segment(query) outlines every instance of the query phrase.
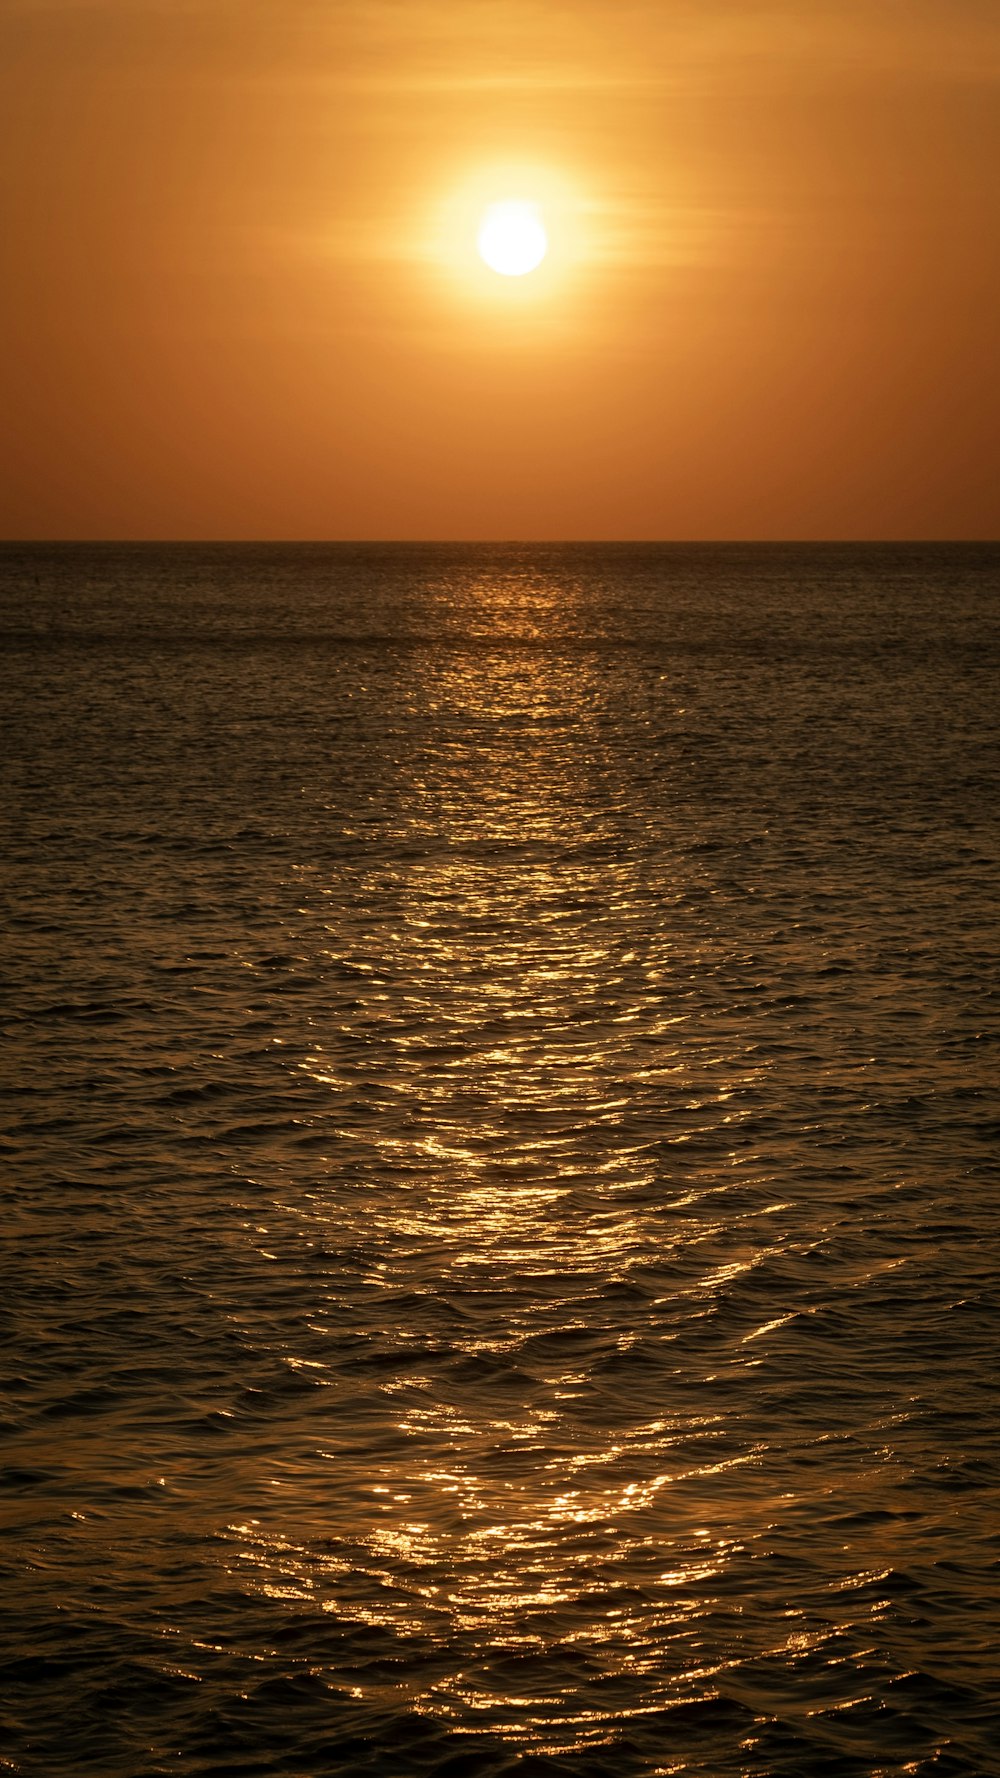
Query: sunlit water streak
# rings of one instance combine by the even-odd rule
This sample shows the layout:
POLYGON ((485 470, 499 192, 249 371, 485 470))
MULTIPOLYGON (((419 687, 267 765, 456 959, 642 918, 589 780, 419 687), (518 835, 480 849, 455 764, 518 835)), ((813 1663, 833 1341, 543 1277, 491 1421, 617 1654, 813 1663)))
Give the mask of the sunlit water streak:
POLYGON ((508 548, 10 549, 0 557, 9 714, 4 882, 12 941, 6 973, 8 1344, 4 1678, 0 1769, 24 1775, 443 1773, 969 1776, 999 1773, 997 1441, 996 550, 508 548))

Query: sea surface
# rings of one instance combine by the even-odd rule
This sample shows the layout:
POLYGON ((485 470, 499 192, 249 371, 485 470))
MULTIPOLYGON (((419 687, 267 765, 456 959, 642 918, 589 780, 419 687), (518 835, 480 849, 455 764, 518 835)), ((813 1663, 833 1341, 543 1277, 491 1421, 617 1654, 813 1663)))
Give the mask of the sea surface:
POLYGON ((999 549, 986 546, 33 546, 0 551, 0 677, 3 699, 4 1406, 0 1771, 29 1778, 605 1778, 981 1778, 1000 1773, 1000 1182, 997 930, 999 549))

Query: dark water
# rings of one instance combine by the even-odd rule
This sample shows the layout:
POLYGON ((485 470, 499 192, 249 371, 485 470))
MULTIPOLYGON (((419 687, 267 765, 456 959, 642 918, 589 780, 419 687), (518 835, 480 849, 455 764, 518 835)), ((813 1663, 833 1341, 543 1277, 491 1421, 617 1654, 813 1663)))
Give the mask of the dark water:
POLYGON ((6 1373, 0 1769, 26 1778, 374 1774, 892 1778, 1000 1774, 996 863, 998 549, 966 548, 34 548, 1 555, 5 753, 6 1373))

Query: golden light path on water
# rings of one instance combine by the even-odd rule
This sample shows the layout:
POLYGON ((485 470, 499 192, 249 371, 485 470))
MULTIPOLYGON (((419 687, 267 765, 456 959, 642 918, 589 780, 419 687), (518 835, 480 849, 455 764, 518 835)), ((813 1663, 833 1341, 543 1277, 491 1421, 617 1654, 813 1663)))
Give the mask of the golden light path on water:
MULTIPOLYGON (((620 1741, 630 1721, 693 1710, 706 1733, 747 1729, 737 1700, 822 1659, 829 1708, 855 1711, 867 1697, 865 1622, 878 1620, 892 1563, 893 1523, 831 1552, 849 1608, 840 1624, 793 1592, 797 1548, 856 1471, 857 1452, 839 1436, 836 1407, 802 1378, 800 1418, 780 1454, 772 1438, 770 1402, 784 1391, 781 1353, 812 1313, 804 1284, 829 1234, 823 1197, 793 1207, 774 1177, 786 1171, 768 1099, 775 1056, 746 1034, 746 1005, 732 999, 732 941, 713 930, 696 882, 669 879, 670 838, 624 778, 597 668, 585 651, 544 647, 548 625, 571 627, 573 585, 532 575, 526 584, 487 578, 464 592, 482 627, 472 646, 416 662, 410 695, 428 729, 401 745, 378 792, 395 844, 361 867, 351 888, 311 880, 312 928, 318 966, 345 970, 345 996, 330 1027, 312 1020, 307 1077, 328 1092, 337 1128, 317 1148, 324 1178, 284 1206, 307 1248, 347 1250, 356 1270, 346 1303, 331 1272, 301 1313, 319 1339, 318 1356, 291 1360, 344 1399, 316 1446, 312 1474, 276 1472, 274 1509, 230 1527, 239 1569, 270 1597, 314 1602, 334 1618, 426 1649, 426 1670, 374 1668, 352 1694, 380 1708, 402 1682, 412 1708, 473 1735, 480 1724, 514 1743, 572 1756, 620 1741), (363 1383, 324 1362, 321 1340, 354 1328, 363 1383), (754 1272, 779 1258, 792 1307, 773 1276, 756 1290, 754 1272), (516 647, 492 646, 497 607, 516 647)), ((864 1468, 867 1492, 881 1494, 899 1478, 885 1414, 864 1468)), ((838 1269, 847 1288, 903 1261, 871 1252, 838 1269)), ((833 1084, 839 1060, 821 1031, 816 1065, 833 1084)))

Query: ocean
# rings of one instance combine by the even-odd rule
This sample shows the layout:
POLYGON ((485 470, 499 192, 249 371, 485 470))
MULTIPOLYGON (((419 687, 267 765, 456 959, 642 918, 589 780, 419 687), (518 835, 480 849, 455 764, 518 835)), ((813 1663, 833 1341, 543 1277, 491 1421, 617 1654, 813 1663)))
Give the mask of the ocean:
POLYGON ((26 1778, 411 1778, 983 1778, 1000 1773, 1000 1506, 997 867, 999 546, 35 545, 0 549, 0 674, 3 683, 4 1407, 0 1771, 26 1778))

